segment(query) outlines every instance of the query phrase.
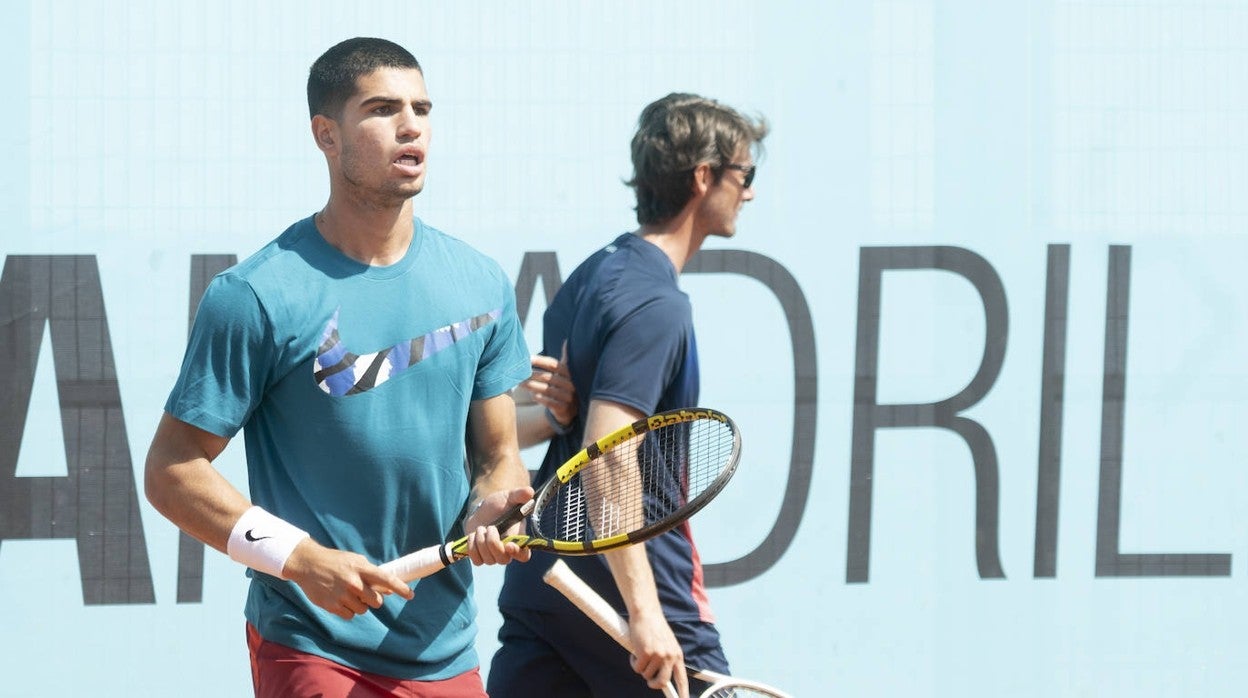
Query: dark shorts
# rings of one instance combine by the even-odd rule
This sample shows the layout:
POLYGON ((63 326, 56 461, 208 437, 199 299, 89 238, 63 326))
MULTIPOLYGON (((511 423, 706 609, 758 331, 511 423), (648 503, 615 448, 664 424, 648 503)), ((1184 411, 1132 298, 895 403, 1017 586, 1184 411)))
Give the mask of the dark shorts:
MULTIPOLYGON (((498 637, 501 644, 490 664, 487 690, 490 698, 544 698, 548 697, 651 698, 657 695, 631 667, 628 653, 599 627, 583 615, 511 609, 502 611, 503 621, 498 637)), ((728 666, 713 624, 697 621, 688 622, 672 621, 670 625, 682 645, 686 665, 729 674, 728 666)), ((704 685, 690 677, 690 694, 695 696, 704 685)))
POLYGON ((478 668, 454 677, 438 681, 402 680, 370 673, 344 666, 327 659, 264 640, 249 622, 246 627, 248 649, 250 653, 253 684, 256 698, 486 698, 478 668))

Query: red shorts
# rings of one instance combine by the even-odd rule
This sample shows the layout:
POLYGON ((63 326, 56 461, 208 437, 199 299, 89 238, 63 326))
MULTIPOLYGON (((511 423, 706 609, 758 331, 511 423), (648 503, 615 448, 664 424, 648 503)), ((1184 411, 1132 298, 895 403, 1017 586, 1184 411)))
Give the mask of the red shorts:
POLYGON ((487 698, 478 668, 444 680, 434 681, 403 680, 365 672, 338 664, 328 659, 264 640, 249 622, 246 626, 247 642, 250 655, 253 684, 257 698, 393 698, 487 698))

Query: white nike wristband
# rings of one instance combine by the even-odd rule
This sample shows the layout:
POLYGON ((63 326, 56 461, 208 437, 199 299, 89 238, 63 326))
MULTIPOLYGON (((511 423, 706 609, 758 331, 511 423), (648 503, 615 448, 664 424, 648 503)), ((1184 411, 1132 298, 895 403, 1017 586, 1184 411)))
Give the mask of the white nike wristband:
POLYGON ((252 506, 238 520, 232 530, 227 543, 227 552, 230 558, 255 570, 283 579, 282 571, 287 560, 297 545, 305 538, 310 537, 307 532, 271 514, 258 506, 252 506))

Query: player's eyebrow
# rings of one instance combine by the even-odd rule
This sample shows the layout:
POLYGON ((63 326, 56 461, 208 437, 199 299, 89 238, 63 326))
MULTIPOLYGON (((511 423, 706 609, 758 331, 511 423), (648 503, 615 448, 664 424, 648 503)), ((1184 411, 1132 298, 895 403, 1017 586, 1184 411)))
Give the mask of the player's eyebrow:
MULTIPOLYGON (((366 109, 375 106, 385 105, 402 106, 406 101, 398 97, 383 95, 376 95, 368 98, 362 101, 360 107, 366 109)), ((432 107, 432 102, 427 99, 419 99, 412 102, 413 107, 419 110, 422 109, 428 112, 432 107)))

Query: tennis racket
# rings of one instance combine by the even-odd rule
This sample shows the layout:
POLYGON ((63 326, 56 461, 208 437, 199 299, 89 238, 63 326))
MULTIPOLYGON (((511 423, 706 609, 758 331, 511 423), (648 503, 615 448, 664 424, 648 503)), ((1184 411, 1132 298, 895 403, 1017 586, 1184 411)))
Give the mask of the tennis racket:
MULTIPOLYGON (((543 577, 545 582, 558 590, 631 654, 632 650, 627 621, 618 614, 613 607, 578 576, 562 560, 557 560, 543 577)), ((734 677, 708 670, 686 666, 687 673, 711 685, 700 694, 700 698, 791 698, 787 694, 773 687, 754 681, 734 677)), ((670 684, 663 691, 670 698, 674 698, 677 694, 670 684)))
MULTIPOLYGON (((740 434, 729 416, 711 409, 691 408, 662 412, 629 424, 599 439, 561 465, 552 478, 538 488, 533 499, 504 513, 492 525, 502 531, 527 517, 527 534, 504 537, 522 546, 570 555, 589 555, 647 540, 675 527, 701 509, 720 492, 735 471, 740 455, 740 434)), ((419 550, 380 566, 408 582, 428 576, 466 556, 466 538, 419 550)))

